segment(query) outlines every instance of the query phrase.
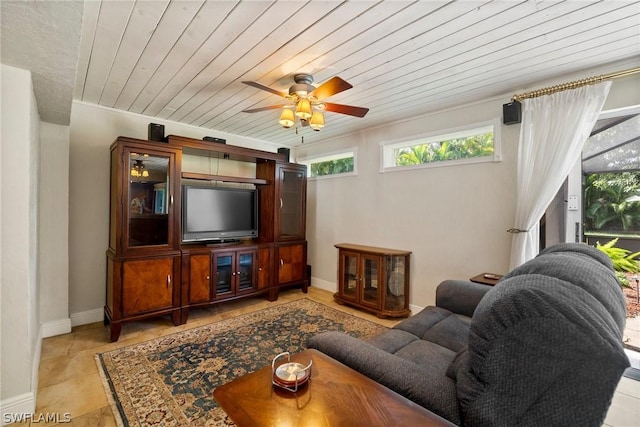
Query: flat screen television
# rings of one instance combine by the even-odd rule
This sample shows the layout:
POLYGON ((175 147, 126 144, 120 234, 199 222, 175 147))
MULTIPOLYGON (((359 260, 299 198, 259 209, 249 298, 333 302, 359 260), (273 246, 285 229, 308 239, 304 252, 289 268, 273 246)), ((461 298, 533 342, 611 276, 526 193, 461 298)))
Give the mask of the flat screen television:
POLYGON ((231 241, 246 238, 252 238, 258 235, 258 195, 257 190, 220 187, 203 187, 184 185, 182 195, 182 242, 231 241))

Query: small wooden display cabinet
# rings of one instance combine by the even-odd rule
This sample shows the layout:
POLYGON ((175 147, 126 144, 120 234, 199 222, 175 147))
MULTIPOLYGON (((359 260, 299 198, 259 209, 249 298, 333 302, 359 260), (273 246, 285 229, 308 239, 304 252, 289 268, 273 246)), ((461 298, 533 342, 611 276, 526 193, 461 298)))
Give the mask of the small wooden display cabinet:
POLYGON ((410 276, 410 251, 399 250, 342 243, 334 246, 339 249, 338 262, 338 291, 333 298, 340 304, 348 304, 375 313, 379 318, 394 317, 408 317, 411 312, 409 308, 410 276))

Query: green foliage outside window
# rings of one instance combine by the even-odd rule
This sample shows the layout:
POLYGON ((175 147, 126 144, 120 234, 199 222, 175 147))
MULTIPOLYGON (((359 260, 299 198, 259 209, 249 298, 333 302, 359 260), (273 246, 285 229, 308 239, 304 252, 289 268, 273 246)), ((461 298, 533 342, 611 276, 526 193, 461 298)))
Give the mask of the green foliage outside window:
POLYGON ((601 232, 632 234, 640 235, 640 172, 619 172, 617 173, 604 173, 587 175, 584 188, 585 210, 585 222, 584 227, 585 233, 592 232, 601 232))
POLYGON ((395 153, 396 161, 396 166, 405 166, 423 164, 449 160, 455 160, 488 156, 494 155, 494 134, 490 132, 485 134, 436 142, 427 143, 419 145, 397 149, 395 153))
POLYGON ((311 176, 314 177, 353 172, 354 168, 354 157, 345 158, 334 160, 324 161, 316 163, 311 163, 311 176))

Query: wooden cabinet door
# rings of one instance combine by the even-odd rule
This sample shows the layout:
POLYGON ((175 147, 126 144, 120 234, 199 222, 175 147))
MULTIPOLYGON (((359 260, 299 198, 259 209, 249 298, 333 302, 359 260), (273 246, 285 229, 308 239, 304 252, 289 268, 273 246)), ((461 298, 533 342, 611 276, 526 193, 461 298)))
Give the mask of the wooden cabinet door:
POLYGON ((128 315, 166 308, 171 308, 173 304, 173 289, 175 285, 174 268, 174 256, 165 258, 127 261, 123 263, 122 298, 123 314, 128 315))
POLYGON ((207 254, 202 254, 198 255, 191 255, 189 262, 189 302, 192 303, 209 301, 211 298, 211 282, 210 278, 211 270, 211 257, 207 254))
POLYGON ((277 248, 278 270, 278 284, 282 284, 304 280, 306 272, 306 249, 304 244, 292 244, 294 245, 280 246, 277 248))
POLYGON ((258 290, 262 290, 270 286, 271 280, 272 258, 272 249, 267 247, 268 248, 260 248, 258 251, 258 257, 257 286, 258 290))

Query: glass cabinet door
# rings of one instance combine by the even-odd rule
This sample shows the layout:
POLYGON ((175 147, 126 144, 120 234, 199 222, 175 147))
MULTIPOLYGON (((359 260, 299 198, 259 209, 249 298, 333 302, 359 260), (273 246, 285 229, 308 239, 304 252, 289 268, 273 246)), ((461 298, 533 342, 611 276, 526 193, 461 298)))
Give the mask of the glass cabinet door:
POLYGON ((275 201, 279 204, 279 240, 296 239, 304 239, 305 235, 305 215, 306 181, 305 177, 306 173, 306 169, 299 167, 283 166, 282 165, 279 170, 280 189, 279 200, 275 201))
POLYGON ((127 150, 126 155, 128 159, 128 167, 125 171, 127 178, 127 203, 125 216, 128 220, 128 237, 127 241, 128 247, 136 247, 166 245, 170 245, 170 221, 169 196, 168 191, 170 179, 171 153, 149 153, 127 150))
POLYGON ((220 296, 220 295, 232 292, 232 282, 235 275, 233 261, 233 254, 216 254, 213 259, 215 271, 215 289, 216 297, 220 296))
POLYGON ((341 293, 346 298, 357 300, 358 294, 358 286, 359 276, 358 265, 359 257, 357 254, 343 253, 341 263, 340 273, 343 279, 338 282, 342 285, 341 293))
POLYGON ((405 262, 406 256, 390 256, 387 258, 386 273, 386 277, 387 283, 385 297, 385 309, 390 310, 401 310, 406 308, 405 288, 408 283, 405 272, 406 268, 405 262))
POLYGON ((254 285, 254 268, 255 262, 254 251, 249 253, 238 253, 237 258, 238 270, 236 276, 237 284, 239 291, 253 289, 254 285))
POLYGON ((370 256, 362 254, 362 260, 363 266, 361 275, 362 279, 362 295, 361 299, 362 303, 373 306, 377 308, 380 300, 379 289, 382 284, 378 282, 380 277, 380 258, 376 256, 370 256))

